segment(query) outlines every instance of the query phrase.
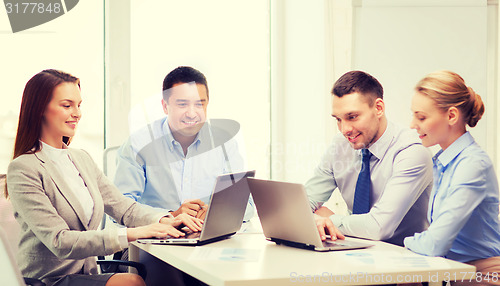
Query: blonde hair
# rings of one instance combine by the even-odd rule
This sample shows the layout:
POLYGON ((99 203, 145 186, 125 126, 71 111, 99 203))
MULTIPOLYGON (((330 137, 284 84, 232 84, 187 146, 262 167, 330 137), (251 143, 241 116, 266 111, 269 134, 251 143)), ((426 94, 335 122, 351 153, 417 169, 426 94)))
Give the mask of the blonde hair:
POLYGON ((466 85, 464 79, 456 73, 449 71, 435 71, 437 72, 430 73, 417 83, 415 90, 420 93, 427 96, 435 101, 437 105, 437 107, 445 111, 452 107, 459 109, 462 114, 464 122, 471 127, 474 127, 481 118, 484 113, 485 109, 481 96, 474 92, 474 90, 466 85))

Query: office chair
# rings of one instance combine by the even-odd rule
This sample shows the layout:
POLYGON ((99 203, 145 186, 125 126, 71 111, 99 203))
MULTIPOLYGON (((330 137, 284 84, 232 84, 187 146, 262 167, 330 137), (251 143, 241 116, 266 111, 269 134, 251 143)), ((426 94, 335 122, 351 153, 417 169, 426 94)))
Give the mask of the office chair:
MULTIPOLYGON (((9 240, 2 226, 0 229, 0 259, 2 266, 0 269, 0 280, 3 285, 13 285, 22 286, 26 285, 37 286, 45 286, 45 283, 38 279, 32 278, 22 277, 13 253, 9 243, 9 240)), ((145 266, 139 263, 126 261, 106 260, 105 261, 99 260, 96 262, 102 266, 107 265, 125 265, 137 268, 138 274, 145 280, 147 275, 147 272, 145 266)))
MULTIPOLYGON (((103 172, 106 177, 112 182, 113 182, 116 168, 116 154, 119 147, 120 146, 113 146, 105 149, 103 153, 103 172)), ((106 214, 104 214, 101 224, 101 229, 104 229, 106 226, 108 218, 106 214)))
MULTIPOLYGON (((113 254, 112 260, 108 260, 103 256, 99 256, 98 264, 100 264, 101 272, 106 273, 114 273, 127 272, 125 267, 128 266, 135 267, 138 273, 145 281, 147 275, 147 271, 144 265, 141 263, 123 260, 122 260, 123 250, 113 254)), ((116 168, 116 154, 119 146, 113 146, 105 149, 103 153, 103 173, 107 176, 110 181, 113 181, 114 176, 116 168)), ((112 222, 106 214, 104 214, 101 224, 101 229, 103 229, 108 225, 108 221, 112 222)), ((117 227, 115 226, 111 224, 111 227, 117 227)))
POLYGON ((0 279, 3 285, 21 285, 44 286, 46 285, 38 279, 30 278, 23 278, 15 260, 14 254, 17 250, 19 237, 20 227, 13 215, 13 209, 11 203, 5 197, 3 193, 5 186, 6 174, 0 174, 0 193, 1 191, 0 200, 0 261, 2 261, 0 271, 0 279), (6 233, 11 234, 9 237, 6 233))
POLYGON ((2 266, 0 269, 0 279, 3 285, 12 285, 21 286, 26 285, 41 286, 45 286, 45 284, 39 280, 30 278, 23 278, 15 260, 14 255, 9 245, 9 241, 6 234, 4 229, 0 226, 0 259, 2 266))

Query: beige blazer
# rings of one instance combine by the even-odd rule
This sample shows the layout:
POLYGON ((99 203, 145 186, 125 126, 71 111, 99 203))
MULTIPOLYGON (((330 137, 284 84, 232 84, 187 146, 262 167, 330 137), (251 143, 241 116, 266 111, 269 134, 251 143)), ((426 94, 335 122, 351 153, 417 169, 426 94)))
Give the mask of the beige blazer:
POLYGON ((122 195, 116 187, 107 179, 88 154, 84 150, 69 149, 69 154, 80 173, 94 201, 94 211, 90 221, 86 218, 81 204, 55 166, 42 150, 34 154, 21 155, 9 164, 7 175, 7 184, 14 210, 14 214, 21 227, 21 233, 17 261, 23 276, 41 279, 49 286, 65 275, 77 273, 93 274, 98 273, 95 256, 112 254, 122 249, 116 240, 117 234, 115 229, 98 230, 104 212, 127 227, 134 227, 148 224, 158 220, 161 216, 167 214, 140 204, 122 195))

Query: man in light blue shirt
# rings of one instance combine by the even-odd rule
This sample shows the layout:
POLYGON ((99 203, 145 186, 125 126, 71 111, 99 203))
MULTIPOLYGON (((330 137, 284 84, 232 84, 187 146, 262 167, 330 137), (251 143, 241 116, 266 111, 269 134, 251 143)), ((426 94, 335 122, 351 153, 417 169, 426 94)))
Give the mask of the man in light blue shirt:
MULTIPOLYGON (((199 217, 203 215, 218 175, 225 173, 244 171, 244 161, 241 155, 237 141, 234 137, 238 131, 240 124, 231 120, 213 120, 211 125, 206 119, 207 108, 209 99, 207 81, 202 73, 190 67, 178 67, 168 74, 163 83, 163 96, 162 105, 167 117, 158 120, 134 133, 118 150, 115 183, 123 194, 141 203, 155 207, 170 210, 174 216, 184 213, 199 217)), ((250 219, 254 214, 253 202, 250 200, 245 213, 245 220, 250 219)))
POLYGON ((403 246, 403 239, 407 236, 426 229, 428 225, 426 218, 429 196, 432 185, 432 165, 430 152, 419 142, 416 132, 386 121, 382 86, 373 76, 360 71, 351 71, 339 78, 333 87, 332 115, 337 121, 340 132, 325 153, 312 178, 307 182, 306 187, 312 209, 318 214, 316 218, 320 235, 325 239, 325 231, 334 234, 339 231, 344 234, 358 237, 385 241, 403 246), (368 160, 371 182, 369 189, 364 197, 369 202, 365 212, 353 214, 356 187, 362 164, 362 149, 367 149, 371 154, 368 160), (349 215, 336 214, 322 206, 337 188, 348 206, 349 215))

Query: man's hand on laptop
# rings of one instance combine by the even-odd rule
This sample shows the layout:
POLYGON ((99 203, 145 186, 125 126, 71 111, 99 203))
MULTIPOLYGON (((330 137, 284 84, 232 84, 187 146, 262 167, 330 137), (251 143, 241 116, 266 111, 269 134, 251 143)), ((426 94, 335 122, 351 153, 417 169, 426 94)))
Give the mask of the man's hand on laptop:
POLYGON ((193 217, 197 217, 198 212, 201 211, 206 204, 202 201, 199 199, 194 199, 192 200, 188 200, 184 201, 180 207, 175 211, 171 213, 176 217, 180 214, 184 213, 189 215, 193 217))
POLYGON ((174 227, 181 228, 185 226, 189 228, 192 232, 197 232, 201 231, 203 223, 203 220, 200 219, 189 215, 184 213, 182 213, 175 217, 172 224, 174 227))
POLYGON ((328 217, 324 217, 316 214, 314 214, 314 216, 317 228, 321 238, 322 241, 326 240, 328 233, 330 236, 331 240, 344 239, 345 239, 345 236, 337 229, 333 223, 328 217))
POLYGON ((204 221, 205 220, 206 212, 207 214, 208 205, 204 205, 198 212, 196 216, 196 218, 198 218, 204 221))

